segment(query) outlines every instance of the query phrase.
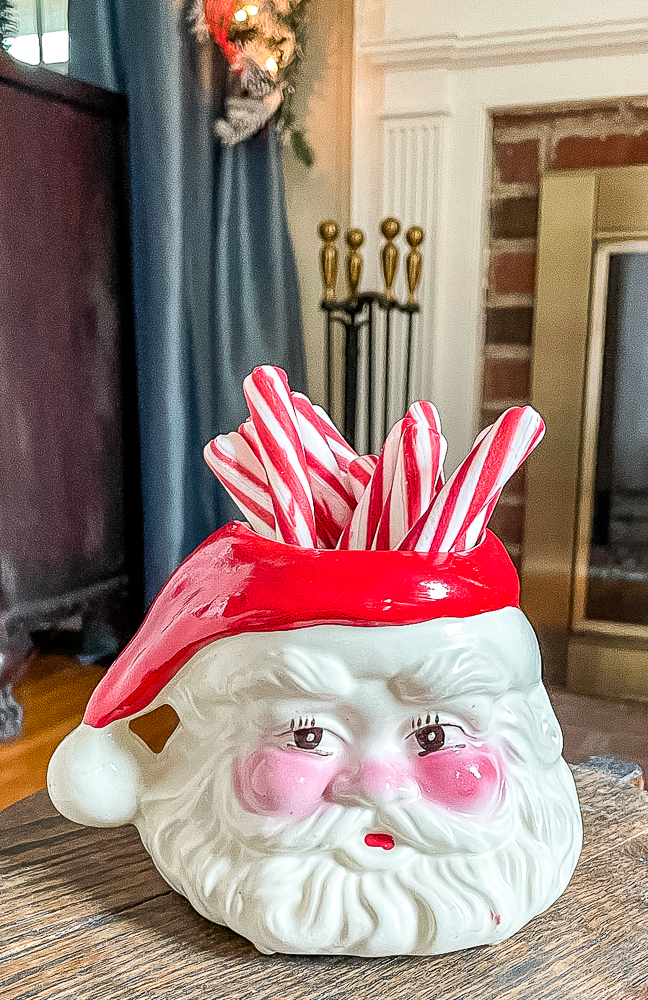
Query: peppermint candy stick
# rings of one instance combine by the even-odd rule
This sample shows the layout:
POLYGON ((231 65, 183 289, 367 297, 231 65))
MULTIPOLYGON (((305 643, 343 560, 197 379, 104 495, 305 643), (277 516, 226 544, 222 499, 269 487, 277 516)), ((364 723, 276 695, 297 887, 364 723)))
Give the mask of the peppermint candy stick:
POLYGON ((372 454, 357 457, 350 465, 348 470, 349 484, 357 503, 361 498, 372 477, 378 461, 378 457, 372 454))
POLYGON ((480 540, 492 513, 499 500, 501 493, 501 489, 482 510, 471 523, 468 529, 461 535, 457 539, 453 546, 453 551, 466 551, 470 548, 474 547, 480 540))
POLYGON ((407 411, 406 416, 409 416, 418 423, 427 425, 441 435, 441 423, 439 414, 437 408, 431 403, 427 401, 418 401, 411 404, 407 411))
POLYGON ((254 424, 251 417, 248 417, 246 421, 238 427, 238 432, 246 441, 258 460, 262 463, 260 444, 258 434, 255 429, 254 424))
MULTIPOLYGON (((425 401, 419 401, 410 405, 406 415, 412 418, 416 423, 429 428, 439 438, 438 449, 438 465, 436 477, 432 490, 432 497, 440 490, 444 483, 443 465, 447 450, 447 442, 441 431, 441 422, 439 414, 436 408, 432 403, 425 401)), ((433 445, 433 452, 436 447, 433 445)))
POLYGON ((206 445, 203 452, 206 463, 244 514, 254 531, 268 538, 276 539, 276 526, 274 512, 267 477, 264 468, 241 435, 235 432, 225 435, 220 435, 206 445))
POLYGON ((347 472, 350 464, 358 458, 358 454, 348 443, 342 435, 326 411, 318 405, 313 405, 313 410, 316 415, 322 422, 322 431, 326 439, 328 444, 336 458, 342 472, 347 472))
MULTIPOLYGON (((468 535, 477 539, 473 544, 477 544, 501 495, 501 491, 499 491, 490 502, 475 519, 472 523, 470 527, 462 536, 458 537, 453 547, 453 551, 466 551, 468 547, 473 547, 468 545, 468 535)), ((473 450, 477 447, 491 430, 494 425, 489 425, 477 435, 473 445, 473 450)))
POLYGON ((505 484, 539 442, 544 434, 544 421, 530 406, 510 408, 484 433, 479 436, 470 454, 456 470, 425 513, 408 534, 399 548, 427 552, 443 552, 458 550, 458 543, 465 545, 469 538, 480 536, 505 484))
POLYGON ((403 418, 392 427, 383 446, 371 479, 355 509, 352 519, 340 539, 338 549, 370 549, 374 539, 393 480, 398 456, 400 439, 405 426, 411 423, 410 418, 403 418))
POLYGON ((392 487, 388 495, 372 547, 376 549, 397 549, 412 527, 428 508, 442 479, 441 471, 446 450, 446 441, 439 433, 436 426, 431 426, 426 418, 421 420, 420 410, 412 408, 407 412, 418 418, 405 427, 400 440, 392 487))
MULTIPOLYGON (((502 478, 500 487, 494 492, 492 497, 472 521, 464 532, 457 539, 453 547, 453 551, 464 551, 477 545, 481 538, 490 519, 492 513, 500 498, 503 488, 514 473, 523 463, 541 440, 545 431, 545 424, 536 412, 529 407, 525 407, 539 420, 539 426, 536 436, 530 437, 529 444, 525 452, 517 457, 513 456, 516 463, 502 478)), ((483 432, 476 440, 475 445, 480 444, 487 432, 483 432)))
POLYGON ((318 540, 321 547, 334 548, 343 530, 349 522, 356 503, 354 495, 347 489, 348 475, 343 474, 323 432, 324 423, 316 413, 309 399, 302 394, 292 393, 292 400, 296 415, 299 432, 302 439, 313 498, 315 518, 318 540))
POLYGON ((258 438, 261 458, 267 475, 276 522, 278 540, 304 547, 315 547, 317 543, 313 502, 304 450, 286 376, 282 370, 271 366, 257 367, 244 381, 243 389, 258 438))

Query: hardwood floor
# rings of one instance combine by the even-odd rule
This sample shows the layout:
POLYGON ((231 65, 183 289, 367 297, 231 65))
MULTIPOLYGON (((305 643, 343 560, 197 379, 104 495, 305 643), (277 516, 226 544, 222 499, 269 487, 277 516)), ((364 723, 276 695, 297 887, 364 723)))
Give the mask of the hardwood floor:
POLYGON ((28 678, 15 687, 15 697, 24 709, 23 735, 18 739, 7 743, 0 743, 0 808, 4 808, 44 787, 47 765, 53 751, 60 741, 79 724, 91 692, 104 674, 105 669, 81 666, 75 658, 59 656, 42 656, 31 662, 28 678))
MULTIPOLYGON (((24 728, 22 737, 10 743, 0 743, 0 809, 44 787, 48 761, 55 747, 81 720, 86 703, 93 689, 105 672, 102 668, 84 666, 72 657, 41 656, 31 663, 28 678, 16 687, 16 697, 24 708, 24 728)), ((571 763, 587 761, 591 755, 611 755, 640 764, 648 777, 648 704, 611 704, 571 694, 558 689, 550 689, 550 695, 564 734, 566 759, 571 763)), ((155 718, 151 717, 147 733, 140 727, 138 731, 152 746, 157 737, 158 748, 168 732, 170 720, 162 714, 155 718)))

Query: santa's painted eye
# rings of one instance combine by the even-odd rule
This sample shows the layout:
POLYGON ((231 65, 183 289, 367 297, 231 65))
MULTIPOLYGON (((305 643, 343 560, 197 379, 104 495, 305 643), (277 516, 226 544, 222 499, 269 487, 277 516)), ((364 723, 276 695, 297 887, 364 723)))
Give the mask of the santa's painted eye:
POLYGON ((317 727, 311 727, 309 728, 300 728, 293 731, 294 744, 299 748, 306 750, 317 748, 321 742, 323 735, 323 728, 317 727))
POLYGON ((422 749, 418 756, 423 756, 427 754, 441 750, 445 744, 445 735, 444 728, 438 724, 424 726, 413 733, 417 742, 422 749))

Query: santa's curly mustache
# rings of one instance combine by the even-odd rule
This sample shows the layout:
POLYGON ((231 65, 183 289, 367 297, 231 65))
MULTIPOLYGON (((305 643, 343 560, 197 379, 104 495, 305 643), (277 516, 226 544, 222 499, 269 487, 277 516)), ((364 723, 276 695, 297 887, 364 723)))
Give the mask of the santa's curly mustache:
POLYGON ((232 759, 211 760, 176 797, 173 803, 153 798, 143 805, 151 836, 142 835, 161 873, 206 916, 246 934, 262 952, 350 953, 362 956, 439 953, 465 947, 467 941, 496 942, 511 934, 555 899, 557 882, 569 880, 579 846, 573 838, 573 804, 565 800, 562 759, 544 776, 541 792, 525 781, 512 753, 506 769, 506 780, 495 794, 486 815, 476 816, 447 810, 421 798, 362 806, 322 805, 305 820, 258 817, 255 827, 231 791, 232 759), (364 839, 368 831, 390 835, 394 850, 367 849, 364 839), (177 883, 178 857, 182 857, 183 882, 177 883), (208 829, 199 817, 213 817, 208 829))

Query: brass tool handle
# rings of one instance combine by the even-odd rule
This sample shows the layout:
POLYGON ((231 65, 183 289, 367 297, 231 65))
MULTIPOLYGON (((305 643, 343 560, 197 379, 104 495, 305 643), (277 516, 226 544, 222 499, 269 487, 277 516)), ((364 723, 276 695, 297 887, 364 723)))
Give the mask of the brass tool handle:
POLYGON ((363 268, 363 259, 359 249, 364 242, 365 237, 363 232, 357 228, 350 228, 346 234, 346 242, 349 249, 346 260, 347 277, 350 297, 354 298, 357 296, 363 268))
POLYGON ((424 232, 421 227, 414 225, 408 229, 405 237, 410 249, 405 262, 408 291, 407 305, 417 305, 416 294, 420 281, 422 266, 422 255, 418 248, 424 239, 424 232))
POLYGON ((339 234, 339 225, 333 220, 325 220, 319 226, 318 233, 324 244, 320 252, 320 262, 323 284, 323 296, 325 300, 335 300, 335 294, 338 270, 338 251, 334 244, 339 234))
POLYGON ((393 287, 396 276, 399 258, 399 251, 393 242, 400 232, 401 226, 397 219, 393 217, 387 217, 380 223, 380 231, 386 242, 381 251, 381 261, 385 290, 384 294, 387 299, 394 299, 393 287))

